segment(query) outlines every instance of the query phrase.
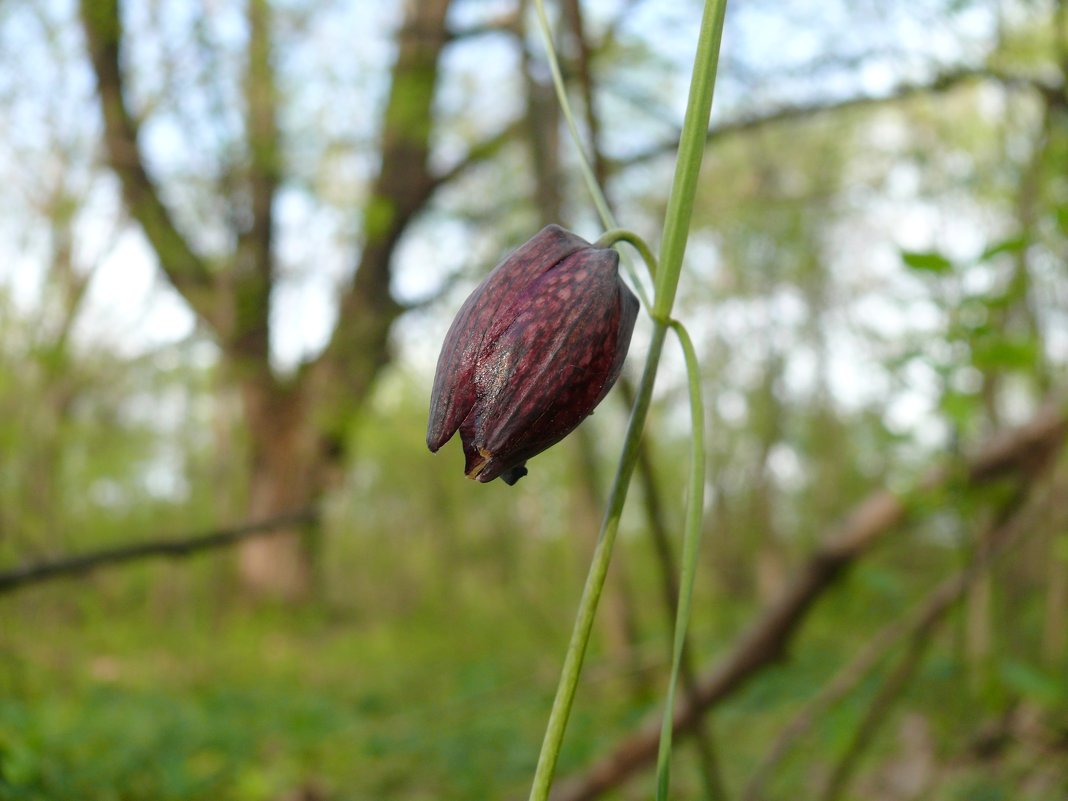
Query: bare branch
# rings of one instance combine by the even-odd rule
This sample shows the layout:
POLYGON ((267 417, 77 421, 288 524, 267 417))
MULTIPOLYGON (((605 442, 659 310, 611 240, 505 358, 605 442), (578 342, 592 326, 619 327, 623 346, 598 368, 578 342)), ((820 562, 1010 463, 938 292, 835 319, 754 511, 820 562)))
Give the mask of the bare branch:
MULTIPOLYGON (((1063 483, 1047 481, 1041 492, 1035 491, 1036 477, 1022 476, 1013 494, 998 511, 997 518, 980 540, 987 544, 970 568, 960 575, 959 587, 947 588, 942 608, 933 607, 920 616, 913 628, 908 649, 871 702, 840 759, 830 772, 815 797, 821 801, 836 801, 841 798, 856 770, 861 758, 892 709, 903 693, 922 660, 927 644, 948 610, 976 580, 987 576, 994 562, 1031 535, 1042 529, 1038 524, 1043 514, 1049 512, 1052 501, 1063 493, 1063 483)), ((1047 469, 1053 462, 1048 459, 1043 466, 1047 469)))
POLYGON ((518 119, 511 122, 499 131, 490 135, 485 139, 472 145, 464 156, 444 171, 435 174, 430 178, 429 193, 433 193, 443 186, 454 181, 473 167, 488 160, 497 154, 506 145, 517 137, 524 127, 524 119, 518 119))
POLYGON ((338 441, 355 405, 365 397, 377 372, 388 360, 387 343, 390 327, 402 310, 390 292, 393 252, 404 231, 428 200, 436 184, 429 165, 430 142, 433 125, 433 101, 438 75, 439 58, 449 38, 445 22, 450 0, 425 0, 406 4, 405 20, 398 34, 398 50, 382 124, 379 170, 364 210, 363 245, 354 278, 340 300, 339 320, 327 349, 308 367, 316 373, 316 383, 333 394, 322 409, 323 437, 328 441, 338 441))
POLYGON ((80 11, 92 66, 97 82, 97 92, 105 129, 104 142, 109 164, 118 177, 129 212, 138 222, 157 255, 161 267, 174 287, 183 295, 197 314, 205 320, 214 323, 217 317, 213 301, 213 278, 208 268, 177 228, 154 183, 147 173, 138 140, 138 124, 126 105, 124 81, 120 65, 120 54, 123 32, 118 0, 81 0, 80 11))
POLYGON ((840 798, 864 752, 879 728, 902 695, 922 661, 935 631, 938 621, 936 620, 912 633, 906 651, 890 673, 869 705, 843 756, 834 767, 816 797, 817 801, 835 801, 840 798))
POLYGON ((478 24, 449 32, 449 42, 455 42, 472 39, 480 36, 504 33, 513 34, 517 31, 520 25, 520 15, 513 10, 496 16, 478 24))
POLYGON ((0 572, 0 594, 45 581, 85 574, 99 568, 147 558, 160 557, 173 558, 186 557, 205 550, 228 546, 255 537, 265 536, 276 530, 316 522, 320 513, 313 506, 297 511, 263 520, 201 534, 172 539, 135 543, 0 572))
POLYGON ((831 706, 839 701, 873 670, 886 655, 904 639, 919 636, 937 626, 976 580, 983 575, 1000 559, 1042 528, 1036 525, 1040 516, 1048 510, 1054 491, 1052 483, 1041 492, 1033 494, 1024 507, 1007 516, 988 538, 994 544, 992 548, 983 552, 972 564, 943 581, 906 615, 896 620, 881 630, 858 650, 853 660, 839 670, 779 733, 775 741, 753 774, 742 796, 743 801, 759 801, 763 796, 764 783, 774 774, 774 769, 797 740, 809 730, 831 706))
MULTIPOLYGON (((687 734, 707 710, 735 692, 763 670, 781 659, 814 603, 836 583, 846 570, 899 524, 908 518, 913 508, 905 499, 885 490, 877 491, 860 503, 828 537, 803 566, 778 601, 771 605, 737 641, 729 653, 698 682, 696 695, 686 698, 675 714, 675 734, 687 734)), ((1045 464, 1060 448, 1068 430, 1068 410, 1060 396, 1044 405, 1028 424, 996 436, 966 462, 962 479, 973 486, 1016 472, 1031 474, 1045 464)), ((607 790, 620 785, 656 759, 660 720, 654 715, 581 774, 560 783, 553 801, 589 801, 607 790)), ((915 490, 920 495, 946 485, 958 472, 939 467, 924 474, 915 490)))
POLYGON ((246 130, 248 158, 248 186, 250 202, 250 221, 246 229, 239 232, 236 259, 233 273, 234 299, 233 310, 234 318, 227 345, 242 363, 242 370, 254 370, 262 375, 269 375, 270 317, 270 301, 274 272, 273 235, 275 198, 281 179, 281 153, 277 120, 277 83, 272 64, 271 11, 267 0, 251 0, 248 6, 249 43, 245 78, 246 130))
MULTIPOLYGON (((864 753, 904 692, 920 664, 933 635, 952 601, 959 598, 968 582, 962 580, 960 591, 957 596, 947 601, 942 609, 933 609, 913 627, 906 652, 886 678, 876 695, 869 703, 843 754, 826 777, 815 797, 820 801, 837 801, 843 794, 855 772, 864 753)), ((1039 504, 1032 504, 1029 515, 1022 513, 1020 507, 1031 493, 1033 483, 1025 477, 1020 482, 1012 496, 997 513, 997 519, 981 540, 992 544, 977 560, 971 572, 972 579, 985 575, 986 570, 976 570, 975 566, 989 567, 993 560, 993 554, 1003 555, 1008 540, 1017 541, 1024 533, 1033 532, 1036 527, 1032 518, 1039 504)))
MULTIPOLYGON (((1056 98, 1063 105, 1063 89, 1028 77, 1006 75, 986 69, 962 69, 938 74, 928 81, 902 83, 889 93, 882 95, 861 95, 842 99, 784 106, 771 111, 747 116, 714 126, 708 132, 706 144, 710 144, 719 139, 771 125, 854 109, 892 104, 914 96, 945 93, 975 80, 990 80, 1011 87, 1029 88, 1038 91, 1051 104, 1056 98)), ((612 170, 618 170, 676 152, 678 144, 677 139, 672 139, 625 158, 612 161, 612 170)))

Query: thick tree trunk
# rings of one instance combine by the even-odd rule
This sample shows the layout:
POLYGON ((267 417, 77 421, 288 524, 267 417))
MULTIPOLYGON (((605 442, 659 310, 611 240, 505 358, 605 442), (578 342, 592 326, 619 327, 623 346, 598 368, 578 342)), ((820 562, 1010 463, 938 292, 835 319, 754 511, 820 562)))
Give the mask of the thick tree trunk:
MULTIPOLYGON (((316 450, 316 437, 303 395, 299 391, 249 380, 241 387, 251 442, 250 446, 252 467, 250 476, 248 514, 250 520, 264 519, 304 508, 316 501, 322 490, 321 479, 325 471, 316 450)), ((315 585, 308 528, 281 529, 277 534, 247 541, 239 548, 239 572, 242 585, 258 596, 289 600, 300 600, 308 597, 315 585)))

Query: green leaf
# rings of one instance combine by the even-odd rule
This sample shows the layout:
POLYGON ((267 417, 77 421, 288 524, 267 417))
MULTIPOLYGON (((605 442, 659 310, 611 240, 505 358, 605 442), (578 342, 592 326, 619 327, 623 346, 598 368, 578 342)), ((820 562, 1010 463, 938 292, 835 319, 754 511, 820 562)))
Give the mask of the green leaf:
POLYGON ((1062 561, 1068 562, 1068 533, 1062 533, 1055 539, 1053 546, 1053 558, 1062 561))
POLYGON ((1028 237, 1021 235, 1017 235, 997 242, 985 249, 978 259, 980 263, 989 261, 1002 254, 1019 252, 1027 248, 1030 243, 1028 237))
POLYGON ((1023 369, 1031 367, 1035 363, 1036 353, 1036 343, 1031 339, 1018 339, 992 338, 978 341, 973 344, 973 364, 980 369, 1023 369))
POLYGON ((1068 235, 1068 205, 1062 205, 1057 208, 1056 212, 1058 227, 1062 234, 1068 235))
POLYGON ((980 409, 979 399, 976 395, 952 391, 947 391, 940 400, 940 407, 943 414, 960 428, 968 428, 980 409))
POLYGON ((902 259, 906 266, 914 270, 935 273, 947 273, 953 270, 952 262, 937 252, 922 252, 901 250, 902 259))
POLYGON ((1005 661, 1001 666, 1001 674, 1004 681, 1009 687, 1023 696, 1045 705, 1052 705, 1057 704, 1064 700, 1066 692, 1062 682, 1056 678, 1026 663, 1015 660, 1005 661))

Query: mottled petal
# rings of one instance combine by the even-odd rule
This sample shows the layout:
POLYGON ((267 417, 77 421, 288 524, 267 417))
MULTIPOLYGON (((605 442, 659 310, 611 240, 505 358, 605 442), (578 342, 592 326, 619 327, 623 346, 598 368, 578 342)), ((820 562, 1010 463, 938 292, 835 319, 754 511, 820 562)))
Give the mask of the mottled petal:
POLYGON ((462 442, 467 476, 484 483, 498 477, 512 485, 526 474, 526 461, 562 439, 583 421, 608 392, 621 371, 637 315, 638 301, 618 276, 618 256, 613 250, 597 248, 556 226, 549 226, 502 262, 468 298, 448 331, 438 363, 433 389, 427 443, 436 452, 458 429, 462 442))
POLYGON ((618 256, 614 250, 589 248, 569 258, 532 285, 512 324, 480 356, 474 379, 479 400, 460 431, 486 458, 474 477, 487 482, 561 440, 584 420, 610 389, 619 373, 634 325, 637 301, 618 277, 618 256))
POLYGON ((476 402, 476 391, 473 379, 477 356, 487 338, 491 340, 515 318, 512 310, 535 281, 569 255, 589 246, 586 241, 558 226, 549 225, 501 262, 471 294, 460 309, 447 334, 439 358, 432 392, 427 437, 428 448, 435 452, 453 436, 476 402))
POLYGON ((609 375, 602 392, 595 402, 595 406, 601 402, 615 383, 621 373, 629 348, 630 341, 640 308, 640 302, 627 285, 620 280, 617 287, 620 313, 616 335, 616 348, 609 375))

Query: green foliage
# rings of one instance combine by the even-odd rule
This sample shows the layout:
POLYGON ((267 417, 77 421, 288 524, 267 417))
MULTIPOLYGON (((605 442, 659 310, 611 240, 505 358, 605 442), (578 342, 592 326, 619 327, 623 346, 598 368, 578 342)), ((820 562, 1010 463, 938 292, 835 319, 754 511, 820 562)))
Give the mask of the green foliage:
POLYGON ((272 757, 269 745, 282 737, 299 752, 306 748, 312 757, 319 750, 312 745, 340 735, 340 724, 326 699, 296 697, 292 694, 226 691, 177 698, 153 692, 118 690, 104 686, 87 689, 75 708, 61 698, 44 699, 30 707, 5 703, 0 719, 5 730, 19 733, 4 750, 0 797, 12 799, 97 798, 159 799, 218 798, 248 799, 271 798, 297 783, 301 773, 288 763, 294 756, 272 757))
POLYGON ((1007 659, 1000 666, 1002 679, 1010 692, 1045 707, 1056 708, 1068 705, 1068 687, 1066 687, 1062 676, 1052 671, 1046 671, 1032 664, 1015 659, 1007 659))
MULTIPOLYGON (((107 610, 88 603, 82 621, 68 620, 52 605, 74 597, 77 587, 61 588, 52 604, 39 608, 32 598, 19 607, 19 614, 34 613, 58 638, 42 642, 26 627, 3 632, 0 645, 6 655, 0 677, 0 799, 156 799, 211 798, 223 801, 271 800, 304 785, 321 787, 338 799, 464 797, 511 793, 528 782, 564 626, 544 627, 559 613, 562 621, 572 599, 550 597, 532 620, 526 602, 489 583, 477 599, 382 614, 376 621, 358 622, 358 610, 324 607, 295 612, 239 610, 223 611, 208 605, 175 614, 164 610, 159 580, 140 603, 141 583, 114 576, 107 610), (500 631, 508 631, 510 649, 500 649, 500 631)), ((603 736, 602 723, 620 731, 627 705, 593 687, 596 700, 578 710, 577 732, 587 741, 578 758, 603 736)), ((364 560, 383 546, 370 542, 364 560)), ((133 570, 157 574, 161 567, 133 570)))
POLYGON ((953 268, 952 262, 940 254, 933 252, 902 251, 902 259, 906 266, 916 271, 933 273, 938 274, 951 272, 953 268))

